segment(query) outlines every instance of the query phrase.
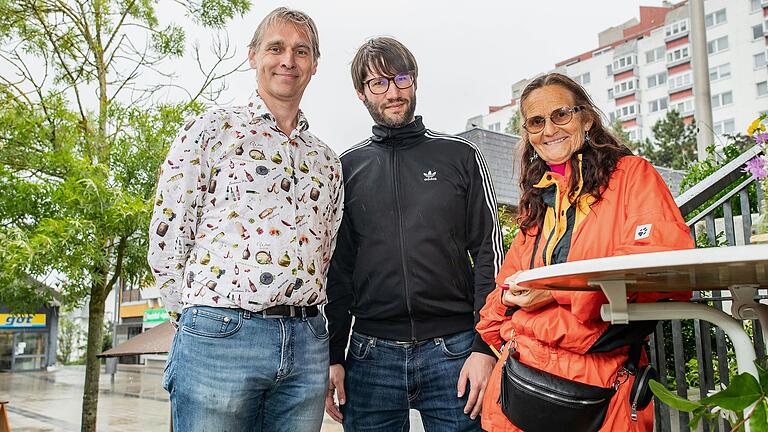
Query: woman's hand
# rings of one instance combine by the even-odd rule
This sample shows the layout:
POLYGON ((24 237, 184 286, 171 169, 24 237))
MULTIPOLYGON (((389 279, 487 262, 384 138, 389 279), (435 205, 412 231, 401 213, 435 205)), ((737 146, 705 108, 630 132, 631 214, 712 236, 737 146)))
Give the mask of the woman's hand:
POLYGON ((514 283, 515 278, 520 271, 506 278, 502 287, 503 291, 502 298, 502 303, 507 306, 518 306, 527 311, 532 311, 540 308, 554 301, 554 299, 549 290, 529 289, 520 287, 514 283))

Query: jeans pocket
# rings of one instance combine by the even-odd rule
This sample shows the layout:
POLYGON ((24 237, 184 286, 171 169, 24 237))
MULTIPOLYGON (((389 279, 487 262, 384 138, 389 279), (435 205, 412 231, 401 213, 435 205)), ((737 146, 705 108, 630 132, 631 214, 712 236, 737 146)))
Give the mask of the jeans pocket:
POLYGON ((170 384, 173 377, 173 355, 176 350, 175 347, 177 343, 179 336, 177 332, 174 336, 168 353, 161 384, 163 389, 170 392, 170 384))
POLYGON ((329 338, 329 333, 327 327, 327 322, 325 317, 322 313, 318 313, 318 315, 314 317, 310 317, 306 318, 306 323, 312 333, 317 339, 321 340, 325 340, 329 338))
POLYGON ((348 352, 350 356, 357 360, 365 360, 365 359, 370 351, 372 344, 370 339, 353 332, 353 333, 350 339, 348 352))
POLYGON ((448 358, 463 358, 469 355, 472 349, 474 338, 474 333, 470 331, 459 333, 442 338, 440 338, 440 345, 443 352, 448 358))
POLYGON ((230 309, 223 309, 207 307, 191 307, 182 317, 180 329, 186 333, 198 336, 214 338, 223 338, 231 336, 238 332, 242 326, 242 314, 238 311, 230 309))

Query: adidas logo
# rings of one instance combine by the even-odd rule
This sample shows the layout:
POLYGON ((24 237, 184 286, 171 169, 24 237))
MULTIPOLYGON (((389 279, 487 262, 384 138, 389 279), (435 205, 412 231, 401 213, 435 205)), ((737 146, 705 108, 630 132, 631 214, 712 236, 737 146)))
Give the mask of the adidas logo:
POLYGON ((436 177, 437 173, 430 170, 428 171, 423 173, 424 177, 424 181, 436 181, 437 179, 436 177))

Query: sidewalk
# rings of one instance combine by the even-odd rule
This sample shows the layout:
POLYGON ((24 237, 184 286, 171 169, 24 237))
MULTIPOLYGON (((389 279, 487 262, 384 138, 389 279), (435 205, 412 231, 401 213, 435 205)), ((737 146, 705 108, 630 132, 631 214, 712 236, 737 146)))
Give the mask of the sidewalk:
MULTIPOLYGON (((66 366, 50 372, 0 373, 0 398, 11 401, 7 406, 11 428, 15 432, 79 431, 84 375, 84 366, 66 366)), ((114 387, 110 382, 110 376, 102 373, 100 381, 99 409, 97 419, 97 430, 102 431, 139 432, 168 432, 169 426, 170 406, 167 393, 160 387, 162 370, 137 367, 117 371, 114 387)), ((326 416, 321 432, 341 432, 341 426, 326 416)))

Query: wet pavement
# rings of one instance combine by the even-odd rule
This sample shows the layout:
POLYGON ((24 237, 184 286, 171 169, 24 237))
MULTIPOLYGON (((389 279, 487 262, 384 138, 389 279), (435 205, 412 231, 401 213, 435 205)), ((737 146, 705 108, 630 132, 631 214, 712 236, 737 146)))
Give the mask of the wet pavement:
MULTIPOLYGON (((49 372, 0 373, 0 399, 11 401, 7 406, 11 428, 15 432, 79 431, 84 375, 84 366, 65 366, 49 372)), ((142 367, 127 367, 121 366, 121 370, 117 372, 113 386, 109 375, 102 373, 100 381, 99 409, 97 419, 97 430, 102 431, 139 432, 169 432, 170 406, 167 393, 161 386, 162 370, 142 367)), ((338 432, 342 430, 340 425, 326 416, 321 432, 338 432)))
MULTIPOLYGON (((7 406, 11 428, 14 432, 26 432, 79 431, 85 366, 63 366, 54 371, 38 372, 0 373, 0 400, 11 401, 7 406)), ((99 408, 97 419, 97 431, 138 432, 169 432, 170 405, 167 392, 161 388, 162 370, 140 366, 121 365, 112 385, 110 375, 102 373, 100 380, 99 408)), ((342 432, 341 426, 326 415, 320 432, 342 432)), ((418 414, 412 410, 411 420, 413 432, 423 431, 418 414)))

